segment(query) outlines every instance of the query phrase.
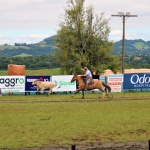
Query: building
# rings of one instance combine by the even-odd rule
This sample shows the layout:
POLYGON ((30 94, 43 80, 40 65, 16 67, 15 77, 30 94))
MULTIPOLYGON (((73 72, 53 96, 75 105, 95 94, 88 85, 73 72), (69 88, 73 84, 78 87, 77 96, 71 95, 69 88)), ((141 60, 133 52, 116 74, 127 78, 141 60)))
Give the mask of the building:
MULTIPOLYGON (((134 73, 150 73, 150 69, 143 68, 141 69, 125 69, 124 72, 125 74, 134 73)), ((110 74, 115 74, 109 69, 108 69, 104 71, 105 72, 100 75, 102 76, 108 76, 110 74)), ((117 74, 122 74, 118 72, 117 74)))

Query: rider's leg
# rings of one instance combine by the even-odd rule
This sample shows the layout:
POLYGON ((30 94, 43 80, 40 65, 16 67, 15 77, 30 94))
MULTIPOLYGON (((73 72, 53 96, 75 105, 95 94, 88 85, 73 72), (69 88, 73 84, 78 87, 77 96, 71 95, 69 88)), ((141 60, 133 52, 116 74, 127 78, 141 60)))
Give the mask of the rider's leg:
POLYGON ((90 78, 86 80, 86 85, 85 90, 88 90, 88 85, 92 82, 92 78, 90 78))
POLYGON ((85 90, 89 89, 88 88, 88 84, 86 84, 85 90))

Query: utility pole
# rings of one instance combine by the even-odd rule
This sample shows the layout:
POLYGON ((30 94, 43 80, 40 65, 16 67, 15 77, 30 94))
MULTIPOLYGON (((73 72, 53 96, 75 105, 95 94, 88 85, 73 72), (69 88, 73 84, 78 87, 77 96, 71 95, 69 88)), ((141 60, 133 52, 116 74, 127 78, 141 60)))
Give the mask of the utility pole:
POLYGON ((112 15, 110 16, 121 17, 123 21, 123 28, 122 41, 122 74, 124 74, 124 61, 125 53, 124 55, 125 51, 125 18, 128 17, 137 17, 137 15, 130 15, 130 12, 125 12, 127 13, 122 12, 118 12, 118 15, 112 15))

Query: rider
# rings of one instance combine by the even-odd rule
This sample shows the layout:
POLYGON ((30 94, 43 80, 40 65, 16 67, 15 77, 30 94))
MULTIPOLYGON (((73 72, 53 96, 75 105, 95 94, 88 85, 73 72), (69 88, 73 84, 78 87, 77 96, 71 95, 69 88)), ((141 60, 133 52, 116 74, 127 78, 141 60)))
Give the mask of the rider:
POLYGON ((86 85, 85 90, 89 89, 88 88, 88 86, 93 80, 91 71, 86 67, 82 68, 84 69, 81 68, 82 71, 86 71, 85 72, 84 76, 86 76, 86 85))

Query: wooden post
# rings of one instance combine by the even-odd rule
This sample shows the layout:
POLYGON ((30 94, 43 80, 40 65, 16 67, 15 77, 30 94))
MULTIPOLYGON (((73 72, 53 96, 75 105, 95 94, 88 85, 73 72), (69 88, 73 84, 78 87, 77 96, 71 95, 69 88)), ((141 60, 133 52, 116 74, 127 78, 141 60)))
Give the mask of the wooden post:
POLYGON ((0 89, 0 96, 2 96, 1 87, 0 89))

